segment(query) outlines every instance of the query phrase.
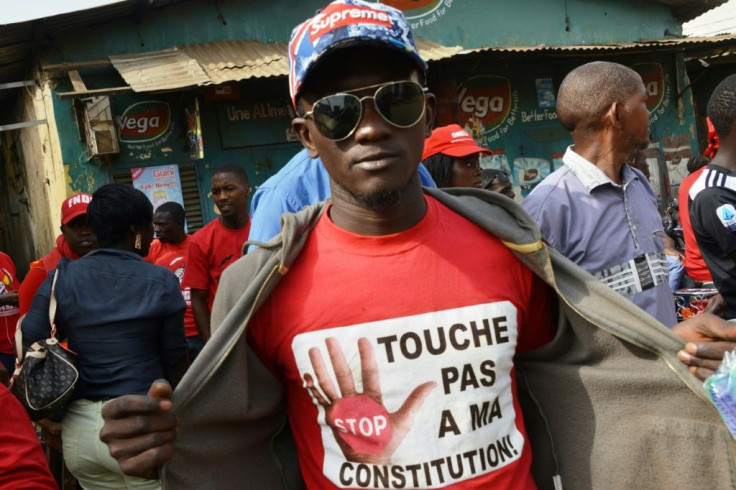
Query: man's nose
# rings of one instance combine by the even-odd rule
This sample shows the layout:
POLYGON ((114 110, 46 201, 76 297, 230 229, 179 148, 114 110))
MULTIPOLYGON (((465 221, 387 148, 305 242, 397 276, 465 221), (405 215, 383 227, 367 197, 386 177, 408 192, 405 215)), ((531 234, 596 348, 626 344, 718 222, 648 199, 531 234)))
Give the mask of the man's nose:
POLYGON ((363 139, 375 139, 380 138, 392 132, 393 126, 384 119, 378 112, 373 98, 366 100, 362 101, 362 116, 355 133, 356 142, 363 139))

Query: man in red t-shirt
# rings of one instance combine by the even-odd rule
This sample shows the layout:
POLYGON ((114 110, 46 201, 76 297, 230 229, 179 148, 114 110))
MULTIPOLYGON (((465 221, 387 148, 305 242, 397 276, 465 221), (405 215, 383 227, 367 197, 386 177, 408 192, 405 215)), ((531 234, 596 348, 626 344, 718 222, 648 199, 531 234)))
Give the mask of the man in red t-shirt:
MULTIPOLYGON (((247 326, 247 343, 281 384, 286 395, 286 408, 306 488, 372 488, 535 489, 531 473, 531 450, 518 402, 514 354, 546 344, 555 333, 555 314, 549 288, 498 239, 426 193, 420 187, 418 171, 424 140, 434 118, 435 98, 422 87, 427 67, 414 44, 409 24, 400 12, 384 4, 337 0, 295 29, 290 42, 290 90, 297 115, 291 125, 312 158, 320 157, 330 177, 332 202, 315 220, 296 258, 267 257, 269 274, 256 298, 249 289, 237 305, 247 326)), ((102 412, 106 422, 100 434, 127 473, 156 478, 156 467, 173 457, 177 423, 171 411, 171 388, 155 382, 147 397, 126 396, 108 403, 102 412)), ((248 433, 230 423, 220 428, 248 438, 277 442, 263 466, 280 465, 283 447, 268 431, 248 433)), ((272 475, 281 468, 253 469, 253 476, 263 488, 287 484, 272 475), (272 477, 271 484, 258 477, 272 477)), ((272 389, 275 383, 268 386, 227 385, 224 390, 248 389, 254 396, 282 398, 272 389)), ((263 366, 251 357, 240 357, 239 369, 261 371, 263 366)), ((257 266, 265 254, 241 261, 266 274, 266 266, 257 266)), ((253 406, 253 420, 266 420, 253 406)), ((215 476, 218 468, 198 468, 215 476)), ((196 431, 194 424, 181 428, 196 431)))
POLYGON ((48 276, 48 272, 55 269, 60 259, 64 257, 74 260, 84 255, 90 251, 98 248, 97 238, 88 227, 86 219, 86 210, 92 196, 86 193, 77 193, 67 199, 62 203, 61 212, 61 233, 56 240, 56 245, 49 254, 31 263, 29 271, 19 289, 19 306, 21 315, 26 314, 30 308, 34 297, 39 287, 48 276))
POLYGON ((15 265, 12 260, 7 254, 0 252, 0 360, 9 374, 13 374, 15 367, 15 333, 16 325, 20 316, 18 305, 18 291, 20 284, 17 278, 15 265))
MULTIPOLYGON (((155 211, 153 217, 154 230, 156 237, 151 244, 149 253, 144 260, 159 266, 165 267, 172 271, 179 280, 181 284, 186 266, 186 260, 191 239, 185 230, 185 212, 183 207, 177 202, 170 201, 162 204, 155 211)), ((185 329, 190 362, 194 360, 203 347, 203 343, 200 337, 195 323, 191 305, 191 289, 181 286, 182 294, 187 305, 184 318, 185 329)))
POLYGON ((242 167, 233 163, 225 163, 216 168, 211 180, 211 191, 213 199, 220 213, 219 217, 206 225, 192 236, 186 261, 187 265, 182 282, 182 287, 191 289, 191 302, 194 319, 200 337, 205 344, 210 339, 210 314, 219 279, 224 269, 242 255, 242 248, 248 237, 250 229, 250 221, 248 213, 248 198, 250 191, 247 174, 242 167))

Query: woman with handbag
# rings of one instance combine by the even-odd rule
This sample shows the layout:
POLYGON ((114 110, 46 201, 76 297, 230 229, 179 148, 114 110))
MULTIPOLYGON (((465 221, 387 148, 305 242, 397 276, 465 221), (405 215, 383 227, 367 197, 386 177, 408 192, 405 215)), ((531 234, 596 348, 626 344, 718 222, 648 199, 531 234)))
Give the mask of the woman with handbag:
POLYGON ((107 184, 95 192, 87 210, 88 225, 98 238, 100 248, 74 261, 62 258, 57 268, 41 286, 21 327, 24 347, 49 337, 50 327, 49 310, 53 278, 58 275, 54 288, 57 307, 54 319, 60 338, 67 338, 69 349, 76 353, 80 378, 64 415, 61 430, 65 464, 85 489, 110 488, 158 488, 158 482, 124 475, 98 436, 103 422, 99 412, 106 401, 124 394, 145 394, 153 380, 164 377, 175 386, 188 366, 183 318, 185 307, 177 278, 170 271, 143 261, 153 237, 152 205, 142 192, 122 184, 107 184))

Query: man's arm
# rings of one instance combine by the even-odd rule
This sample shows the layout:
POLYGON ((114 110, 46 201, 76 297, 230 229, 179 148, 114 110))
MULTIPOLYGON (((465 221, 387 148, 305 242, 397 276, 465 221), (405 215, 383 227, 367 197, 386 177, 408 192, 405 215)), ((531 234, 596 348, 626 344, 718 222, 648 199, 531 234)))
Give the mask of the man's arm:
POLYGON ((19 306, 21 315, 26 314, 30 309, 34 297, 43 282, 48 277, 48 273, 45 269, 39 268, 31 268, 29 272, 21 284, 18 292, 19 296, 19 306))
POLYGON ((161 358, 165 377, 175 388, 189 366, 189 361, 184 322, 184 313, 186 309, 186 304, 183 299, 177 278, 170 274, 169 298, 171 298, 168 302, 173 311, 164 317, 160 338, 161 358))
POLYGON ((181 287, 189 287, 191 292, 190 298, 194 320, 201 339, 205 343, 210 339, 210 314, 208 301, 209 289, 211 279, 209 271, 210 266, 207 255, 202 246, 196 238, 197 234, 192 237, 187 254, 185 271, 181 283, 181 287))
POLYGON ((4 306, 9 305, 14 306, 18 306, 19 298, 17 291, 10 291, 0 296, 0 306, 4 306))
MULTIPOLYGON (((285 194, 274 188, 259 188, 254 195, 251 204, 251 226, 248 239, 250 241, 266 242, 272 238, 280 232, 280 218, 283 213, 296 212, 300 210, 302 206, 310 203, 301 204, 296 202, 290 195, 285 194)), ((248 248, 248 253, 258 247, 252 244, 248 248)))
POLYGON ((193 317, 200 337, 204 344, 208 342, 211 336, 210 321, 210 313, 208 305, 208 290, 197 289, 191 288, 191 304, 193 317))

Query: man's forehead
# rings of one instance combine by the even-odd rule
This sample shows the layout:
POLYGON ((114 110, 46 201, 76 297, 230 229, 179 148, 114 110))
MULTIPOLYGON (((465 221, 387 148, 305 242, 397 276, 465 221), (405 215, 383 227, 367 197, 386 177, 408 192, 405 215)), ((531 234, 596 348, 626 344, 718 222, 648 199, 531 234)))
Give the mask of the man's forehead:
POLYGON ((243 184, 241 177, 232 172, 226 172, 219 172, 213 175, 211 181, 211 185, 214 187, 224 185, 238 184, 243 184))
POLYGON ((156 221, 171 221, 174 219, 173 218, 170 212, 166 211, 156 211, 153 216, 153 220, 156 221))

